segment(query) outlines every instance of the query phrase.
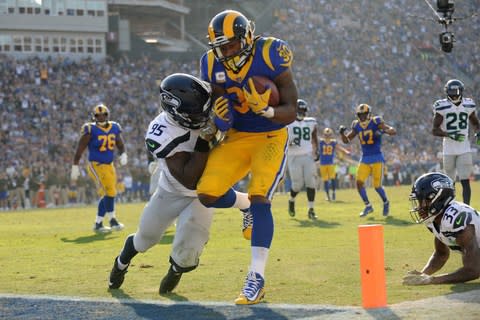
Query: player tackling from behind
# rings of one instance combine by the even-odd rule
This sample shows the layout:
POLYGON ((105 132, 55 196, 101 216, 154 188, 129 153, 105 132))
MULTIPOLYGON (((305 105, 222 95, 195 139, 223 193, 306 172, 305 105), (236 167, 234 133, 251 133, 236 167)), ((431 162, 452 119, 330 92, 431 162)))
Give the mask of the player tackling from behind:
MULTIPOLYGON (((147 149, 159 163, 161 169, 157 188, 142 212, 137 232, 128 236, 120 253, 115 259, 109 278, 109 289, 118 289, 122 284, 131 261, 139 252, 144 252, 158 243, 165 231, 176 219, 176 231, 170 256, 170 267, 166 276, 162 279, 159 289, 160 294, 170 293, 180 281, 182 274, 194 270, 198 265, 200 256, 209 238, 209 232, 214 209, 207 208, 200 203, 195 192, 197 183, 203 171, 210 149, 209 141, 214 135, 206 134, 206 129, 210 129, 211 97, 211 89, 209 84, 187 74, 177 73, 167 77, 160 83, 160 102, 164 111, 149 124, 145 139, 147 149)), ((237 201, 231 205, 241 209, 247 209, 250 205, 247 194, 234 191, 237 201)))
POLYGON ((434 236, 434 252, 421 271, 413 270, 408 272, 403 279, 403 285, 422 285, 435 284, 458 283, 474 280, 480 277, 480 215, 475 209, 464 203, 455 200, 455 189, 453 179, 442 173, 434 172, 422 175, 414 182, 410 196, 412 204, 411 216, 416 223, 423 223, 434 236), (455 271, 447 274, 432 275, 443 267, 449 258, 451 251, 459 253, 462 259, 463 266, 455 271))

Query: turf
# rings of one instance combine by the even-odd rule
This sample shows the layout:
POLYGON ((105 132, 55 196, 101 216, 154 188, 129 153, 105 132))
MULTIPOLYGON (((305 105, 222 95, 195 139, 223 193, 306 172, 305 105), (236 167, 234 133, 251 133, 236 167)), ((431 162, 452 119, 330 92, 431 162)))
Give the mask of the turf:
MULTIPOLYGON (((241 215, 238 210, 224 209, 216 211, 210 240, 205 249, 198 269, 184 276, 174 294, 163 296, 158 295, 159 282, 168 269, 168 258, 175 227, 169 229, 159 244, 134 259, 121 290, 107 290, 107 279, 114 258, 119 252, 127 235, 135 231, 144 203, 132 204, 117 204, 117 216, 126 226, 125 230, 107 235, 96 235, 91 231, 96 208, 90 207, 4 212, 0 212, 0 293, 64 295, 97 298, 107 297, 183 301, 233 301, 241 289, 250 259, 249 241, 243 240, 241 233, 241 215)), ((388 304, 467 291, 480 288, 480 280, 464 284, 415 287, 401 286, 401 278, 408 270, 422 268, 433 250, 433 237, 423 226, 413 224, 409 215, 408 186, 386 188, 391 204, 391 216, 385 219, 381 213, 381 202, 373 189, 367 189, 376 211, 364 218, 357 217, 363 206, 356 191, 352 189, 337 191, 337 202, 326 202, 322 192, 317 194, 316 211, 319 219, 315 221, 307 220, 306 193, 298 194, 296 217, 292 218, 287 213, 287 195, 277 195, 273 203, 275 234, 266 271, 266 301, 273 303, 349 305, 361 306, 361 299, 358 240, 358 226, 362 224, 382 224, 384 228, 385 267, 388 304)), ((461 257, 453 253, 443 271, 453 271, 461 265, 461 257)), ((480 193, 480 184, 476 181, 472 186, 472 206, 480 208, 480 198, 474 196, 480 193)))

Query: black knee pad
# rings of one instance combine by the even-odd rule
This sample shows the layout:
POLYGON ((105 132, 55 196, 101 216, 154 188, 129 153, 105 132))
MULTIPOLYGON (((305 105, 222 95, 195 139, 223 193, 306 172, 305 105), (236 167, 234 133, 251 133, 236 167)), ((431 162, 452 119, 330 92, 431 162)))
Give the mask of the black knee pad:
POLYGON ((193 266, 189 267, 182 267, 177 264, 173 259, 171 256, 168 261, 174 266, 176 271, 179 272, 184 273, 189 272, 197 268, 198 265, 193 266))

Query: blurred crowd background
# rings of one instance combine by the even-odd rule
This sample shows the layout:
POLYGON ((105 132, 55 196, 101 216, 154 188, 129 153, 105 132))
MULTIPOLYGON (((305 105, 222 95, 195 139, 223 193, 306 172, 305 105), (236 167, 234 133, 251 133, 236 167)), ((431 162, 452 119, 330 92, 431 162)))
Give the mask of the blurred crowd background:
MULTIPOLYGON (((409 183, 420 173, 439 168, 441 156, 441 139, 430 135, 433 101, 444 97, 443 86, 451 78, 458 78, 466 84, 465 95, 479 102, 480 82, 480 49, 478 45, 480 22, 478 17, 457 21, 453 27, 457 40, 452 53, 443 53, 437 40, 442 27, 434 21, 434 13, 421 1, 394 0, 370 1, 285 0, 275 12, 276 22, 266 30, 257 30, 257 34, 277 37, 288 41, 294 53, 294 71, 300 97, 309 103, 309 114, 318 120, 320 133, 327 126, 336 132, 339 125, 349 125, 355 118, 354 107, 360 103, 372 105, 374 114, 383 116, 386 122, 397 128, 398 136, 384 138, 383 149, 387 160, 386 185, 409 183)), ((174 72, 183 72, 198 75, 198 56, 162 59, 146 54, 133 61, 126 56, 95 63, 89 59, 78 61, 55 57, 45 60, 34 58, 20 60, 0 55, 0 210, 36 207, 40 186, 44 185, 46 205, 50 207, 92 203, 98 198, 85 170, 86 154, 81 158, 82 176, 75 186, 70 181, 70 169, 82 124, 91 120, 91 111, 96 103, 103 102, 111 109, 110 119, 121 124, 130 162, 125 168, 117 166, 120 193, 118 201, 145 201, 148 197, 149 176, 143 139, 147 125, 159 111, 157 81, 174 72)), ((358 141, 348 145, 354 157, 348 160, 338 155, 338 181, 340 187, 353 187, 356 161, 360 155, 358 141)), ((479 1, 464 2, 459 15, 467 16, 479 9, 479 1)), ((473 178, 479 175, 477 149, 472 145, 476 167, 473 178)))

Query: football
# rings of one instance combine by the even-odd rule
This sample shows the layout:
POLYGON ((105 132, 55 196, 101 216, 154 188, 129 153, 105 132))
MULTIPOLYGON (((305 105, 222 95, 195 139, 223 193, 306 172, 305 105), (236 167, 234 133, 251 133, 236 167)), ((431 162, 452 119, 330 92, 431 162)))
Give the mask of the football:
POLYGON ((264 76, 253 76, 251 77, 254 83, 256 89, 259 94, 264 93, 269 87, 271 90, 271 92, 269 100, 269 106, 275 107, 279 105, 280 99, 279 92, 277 87, 273 81, 268 78, 264 76))

